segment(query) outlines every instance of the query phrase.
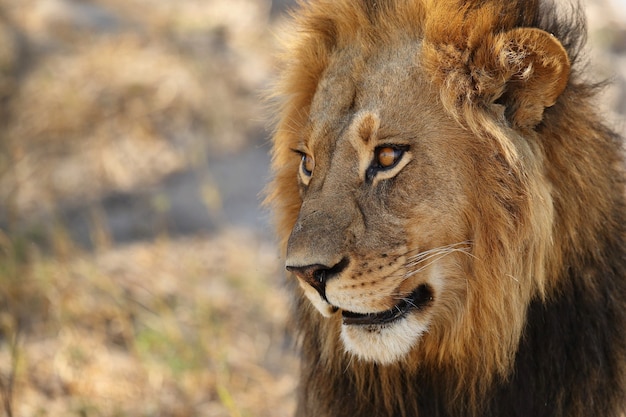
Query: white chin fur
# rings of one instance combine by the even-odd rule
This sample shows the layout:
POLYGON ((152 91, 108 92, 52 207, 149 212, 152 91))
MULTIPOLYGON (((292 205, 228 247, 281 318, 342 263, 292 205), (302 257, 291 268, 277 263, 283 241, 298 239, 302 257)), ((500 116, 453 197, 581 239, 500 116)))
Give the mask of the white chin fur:
POLYGON ((369 326, 353 325, 342 325, 341 336, 346 351, 365 361, 378 363, 383 365, 393 363, 398 361, 408 354, 428 328, 427 324, 423 319, 411 315, 390 324, 369 326))

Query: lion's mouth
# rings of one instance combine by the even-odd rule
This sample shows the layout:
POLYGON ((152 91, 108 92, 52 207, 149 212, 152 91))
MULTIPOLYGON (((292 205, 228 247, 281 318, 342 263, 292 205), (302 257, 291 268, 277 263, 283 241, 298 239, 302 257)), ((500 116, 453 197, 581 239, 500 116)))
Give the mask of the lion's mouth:
POLYGON ((433 298, 433 293, 430 286, 424 284, 415 289, 409 296, 404 298, 391 309, 381 312, 364 314, 347 311, 342 311, 343 325, 378 325, 387 324, 398 320, 406 316, 409 312, 422 309, 432 302, 433 298))

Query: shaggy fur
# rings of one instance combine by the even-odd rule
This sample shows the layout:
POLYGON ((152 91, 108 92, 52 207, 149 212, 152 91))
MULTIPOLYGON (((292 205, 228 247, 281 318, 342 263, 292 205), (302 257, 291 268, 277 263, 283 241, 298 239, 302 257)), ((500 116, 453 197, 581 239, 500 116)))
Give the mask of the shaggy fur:
POLYGON ((297 416, 306 416, 621 416, 626 410, 626 214, 622 140, 603 124, 593 104, 594 88, 580 77, 578 58, 585 36, 582 14, 576 7, 558 12, 551 4, 530 0, 437 1, 433 0, 304 0, 294 15, 293 37, 286 41, 279 81, 275 89, 278 119, 273 141, 273 179, 268 199, 274 210, 283 253, 293 275, 294 317, 303 354, 297 416), (349 320, 395 308, 420 289, 420 304, 394 323, 363 326, 349 320), (394 165, 381 167, 380 150, 394 149, 394 165))

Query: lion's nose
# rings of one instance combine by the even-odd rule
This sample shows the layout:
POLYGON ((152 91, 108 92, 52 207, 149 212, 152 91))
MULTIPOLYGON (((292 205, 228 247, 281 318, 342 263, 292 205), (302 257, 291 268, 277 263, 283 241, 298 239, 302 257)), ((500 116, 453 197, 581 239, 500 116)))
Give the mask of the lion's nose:
POLYGON ((322 264, 317 264, 302 266, 286 265, 286 269, 291 272, 310 285, 317 291, 324 300, 328 301, 325 294, 327 281, 333 278, 342 272, 347 266, 349 262, 347 258, 344 258, 335 265, 330 267, 322 264))

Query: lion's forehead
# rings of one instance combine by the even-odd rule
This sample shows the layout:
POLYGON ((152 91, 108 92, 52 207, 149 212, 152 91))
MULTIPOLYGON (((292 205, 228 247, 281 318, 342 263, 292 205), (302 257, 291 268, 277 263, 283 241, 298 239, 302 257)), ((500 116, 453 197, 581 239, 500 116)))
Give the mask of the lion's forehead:
POLYGON ((397 50, 386 49, 378 50, 374 53, 351 48, 334 53, 324 74, 320 79, 310 107, 307 130, 310 134, 302 140, 307 140, 312 147, 320 142, 338 139, 341 135, 354 121, 354 115, 364 111, 370 111, 378 114, 382 121, 382 127, 393 133, 399 132, 400 124, 407 124, 415 130, 415 123, 421 119, 420 112, 430 115, 436 96, 428 87, 426 79, 419 66, 418 58, 420 45, 418 41, 408 47, 397 50))

